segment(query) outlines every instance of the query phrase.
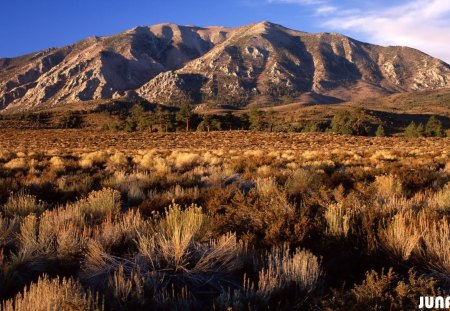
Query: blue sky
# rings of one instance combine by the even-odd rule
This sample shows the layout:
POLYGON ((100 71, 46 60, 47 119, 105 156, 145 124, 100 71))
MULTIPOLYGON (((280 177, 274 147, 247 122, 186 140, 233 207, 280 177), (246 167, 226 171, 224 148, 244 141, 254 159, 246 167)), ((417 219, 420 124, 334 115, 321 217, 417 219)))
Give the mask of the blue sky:
POLYGON ((281 24, 287 27, 308 32, 339 32, 363 41, 384 45, 404 45, 417 48, 450 63, 450 0, 393 0, 389 1, 349 0, 232 0, 225 1, 189 0, 180 1, 157 0, 2 0, 2 15, 0 19, 0 57, 12 57, 51 47, 63 46, 93 35, 109 35, 141 25, 150 25, 165 22, 171 22, 183 25, 191 24, 201 26, 218 25, 232 27, 265 20, 281 24))

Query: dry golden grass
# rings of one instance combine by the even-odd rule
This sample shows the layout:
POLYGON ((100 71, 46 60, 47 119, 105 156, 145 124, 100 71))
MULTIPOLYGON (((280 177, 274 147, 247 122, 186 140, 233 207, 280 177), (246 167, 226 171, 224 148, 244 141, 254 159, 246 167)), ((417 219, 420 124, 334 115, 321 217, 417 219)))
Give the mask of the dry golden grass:
POLYGON ((400 196, 402 192, 402 186, 399 179, 396 177, 392 175, 387 175, 389 176, 376 176, 375 181, 375 186, 380 197, 384 199, 390 198, 391 197, 400 196))
POLYGON ((14 302, 25 306, 30 300, 23 295, 48 295, 50 303, 74 297, 76 306, 102 306, 87 296, 96 291, 105 299, 105 310, 180 309, 254 310, 273 309, 344 310, 346 306, 327 309, 327 305, 352 300, 357 308, 366 310, 367 301, 381 297, 401 297, 412 304, 412 294, 400 295, 402 289, 415 294, 438 284, 428 279, 432 274, 444 291, 450 291, 449 219, 450 147, 447 139, 370 138, 317 134, 226 132, 206 133, 94 133, 84 131, 44 132, 33 139, 19 131, 14 146, 10 138, 0 141, 0 302, 10 311, 14 302), (378 272, 381 266, 387 270, 393 266, 400 274, 378 272), (58 289, 57 294, 37 290, 36 287, 58 289), (419 270, 420 276, 412 278, 407 269, 419 270), (61 275, 55 280, 45 279, 44 274, 61 275), (372 296, 370 288, 383 288, 372 296), (385 284, 389 279, 396 287, 385 284), (65 289, 70 296, 61 296, 65 289))
POLYGON ((446 185, 441 190, 437 192, 433 199, 433 202, 439 210, 445 211, 449 211, 450 209, 450 183, 446 185))
POLYGON ((208 151, 220 149, 225 151, 237 150, 241 153, 248 151, 247 157, 253 153, 257 156, 265 153, 265 150, 284 152, 290 150, 305 151, 311 161, 315 158, 311 155, 317 154, 322 155, 326 151, 338 150, 343 153, 351 150, 354 154, 365 155, 367 151, 375 155, 373 161, 386 160, 394 160, 398 157, 397 152, 404 153, 416 150, 425 151, 445 151, 450 152, 448 145, 449 138, 415 138, 405 139, 401 137, 392 137, 378 138, 351 136, 341 136, 330 133, 273 133, 238 131, 212 132, 208 133, 201 132, 183 133, 159 133, 139 132, 133 133, 81 130, 19 130, 5 129, 0 132, 0 147, 6 157, 10 157, 7 150, 55 150, 59 153, 70 151, 89 151, 93 152, 101 150, 114 149, 118 151, 155 150, 182 150, 189 153, 195 150, 204 150, 208 151), (395 153, 391 151, 393 146, 397 147, 395 153))
POLYGON ((114 217, 118 214, 120 207, 120 193, 112 189, 102 189, 104 190, 91 192, 87 198, 78 202, 77 203, 82 213, 95 222, 100 221, 108 217, 114 217))
POLYGON ((300 292, 308 292, 313 290, 317 285, 321 272, 320 264, 318 258, 309 252, 298 249, 292 254, 288 248, 279 247, 274 249, 268 253, 265 259, 267 267, 259 272, 258 292, 262 297, 266 297, 294 284, 300 292))
POLYGON ((58 311, 56 310, 67 311, 79 310, 92 311, 103 310, 103 304, 101 300, 90 292, 86 292, 78 282, 72 279, 58 278, 52 280, 45 276, 25 289, 24 294, 20 293, 13 299, 8 300, 2 304, 2 310, 7 311, 58 311))
POLYGON ((30 214, 39 214, 45 210, 45 205, 41 202, 34 196, 21 191, 10 195, 7 202, 3 205, 3 212, 8 216, 26 216, 30 214))
POLYGON ((107 152, 103 151, 93 151, 95 152, 85 153, 80 156, 80 166, 84 168, 89 168, 93 166, 95 164, 101 164, 105 162, 106 162, 108 156, 107 152))
POLYGON ((110 156, 108 160, 108 164, 112 165, 114 167, 124 167, 128 164, 128 160, 125 154, 121 152, 116 152, 110 156))
POLYGON ((63 169, 64 167, 64 161, 60 158, 62 157, 55 156, 50 158, 50 164, 57 169, 63 169))
POLYGON ((341 203, 335 203, 329 205, 326 210, 324 214, 325 219, 327 223, 327 234, 337 237, 346 237, 348 234, 350 229, 351 215, 351 210, 343 207, 341 203))
POLYGON ((418 244, 422 236, 417 227, 415 216, 410 212, 402 214, 398 214, 394 216, 390 223, 386 224, 386 228, 380 230, 379 235, 381 247, 384 248, 387 253, 396 257, 402 260, 408 260, 413 252, 413 251, 418 249, 418 244))
POLYGON ((174 204, 167 210, 164 218, 158 223, 158 232, 161 232, 157 237, 156 243, 159 245, 161 253, 165 261, 177 271, 185 268, 188 263, 187 258, 192 243, 201 238, 205 234, 206 219, 200 208, 193 206, 184 211, 182 211, 179 205, 174 204))
POLYGON ((29 166, 29 164, 25 158, 18 157, 18 158, 11 159, 11 160, 3 165, 4 168, 10 170, 23 170, 28 168, 29 166))
POLYGON ((450 250, 448 246, 450 242, 450 224, 448 220, 444 218, 438 220, 430 218, 427 214, 422 214, 418 221, 419 223, 419 229, 422 233, 422 237, 424 244, 421 250, 421 258, 425 265, 427 265, 437 272, 442 273, 447 279, 450 272, 450 250))

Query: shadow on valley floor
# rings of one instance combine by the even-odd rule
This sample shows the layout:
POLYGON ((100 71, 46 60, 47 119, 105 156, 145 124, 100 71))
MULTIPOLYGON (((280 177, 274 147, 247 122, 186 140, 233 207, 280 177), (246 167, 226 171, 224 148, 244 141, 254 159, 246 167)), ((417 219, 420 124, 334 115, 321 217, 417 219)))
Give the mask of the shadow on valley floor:
MULTIPOLYGON (((421 123, 425 126, 430 117, 434 115, 430 114, 418 114, 398 113, 394 113, 382 111, 371 110, 371 114, 383 121, 384 123, 390 127, 397 129, 403 128, 407 126, 412 122, 413 122, 417 125, 421 123)), ((439 115, 435 117, 437 117, 442 123, 443 128, 450 128, 450 118, 443 116, 439 115)))

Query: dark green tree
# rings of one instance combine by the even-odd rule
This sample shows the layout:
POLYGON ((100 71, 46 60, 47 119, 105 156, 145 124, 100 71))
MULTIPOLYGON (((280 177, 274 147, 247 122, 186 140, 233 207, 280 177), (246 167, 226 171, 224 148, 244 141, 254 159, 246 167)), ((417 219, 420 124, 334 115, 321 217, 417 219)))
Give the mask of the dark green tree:
POLYGON ((139 132, 140 131, 147 129, 149 126, 150 121, 148 113, 146 113, 143 106, 139 104, 135 104, 137 105, 134 105, 131 111, 131 115, 132 117, 136 122, 136 128, 139 132))
POLYGON ((385 133, 384 127, 380 124, 377 128, 375 135, 377 137, 384 137, 386 136, 385 133))
POLYGON ((419 123, 416 130, 417 132, 417 137, 423 137, 425 135, 425 131, 424 127, 422 123, 419 123))
POLYGON ((83 118, 79 111, 72 111, 67 114, 63 115, 59 121, 59 122, 58 126, 62 128, 81 128, 83 124, 83 118))
POLYGON ((224 115, 223 120, 227 127, 231 132, 232 129, 234 120, 234 116, 233 116, 232 112, 229 111, 224 115))
POLYGON ((361 109, 356 109, 352 111, 344 110, 338 111, 334 116, 331 122, 331 131, 337 133, 341 134, 362 135, 367 135, 370 129, 369 118, 365 111, 361 109))
POLYGON ((150 119, 149 121, 149 116, 145 111, 142 105, 140 104, 134 104, 131 110, 129 115, 125 121, 124 130, 128 132, 136 131, 140 131, 144 130, 149 127, 150 119))
POLYGON ((269 132, 273 132, 274 128, 276 125, 277 120, 276 117, 276 113, 273 109, 269 109, 271 110, 268 110, 265 116, 265 118, 269 132))
POLYGON ((307 124, 303 127, 302 132, 320 132, 320 128, 317 122, 311 121, 307 123, 305 123, 307 124))
POLYGON ((158 124, 159 124, 159 118, 156 112, 157 111, 151 111, 150 113, 149 111, 148 125, 149 123, 150 132, 153 132, 154 128, 153 127, 158 124))
POLYGON ((404 136, 407 137, 418 137, 418 134, 417 127, 414 121, 413 121, 405 128, 404 132, 404 136))
POLYGON ((168 132, 175 131, 176 129, 176 115, 173 113, 169 111, 167 111, 164 113, 164 117, 165 131, 168 132))
POLYGON ((248 113, 249 125, 250 130, 261 131, 265 130, 267 128, 267 124, 265 118, 264 112, 260 110, 255 107, 251 107, 248 113))
POLYGON ((205 131, 210 132, 210 130, 219 130, 221 129, 221 125, 220 121, 214 118, 210 115, 204 115, 202 120, 199 124, 197 128, 197 131, 205 131))
POLYGON ((158 125, 159 124, 161 132, 162 130, 163 132, 165 128, 164 123, 165 118, 165 114, 161 106, 159 104, 156 108, 155 113, 155 117, 157 120, 158 125))
POLYGON ((441 121, 435 116, 431 116, 426 124, 425 129, 425 135, 431 137, 441 137, 443 136, 442 125, 441 121))
POLYGON ((190 128, 190 121, 194 114, 189 104, 183 103, 180 108, 176 115, 176 120, 184 123, 185 125, 186 132, 188 132, 190 128))

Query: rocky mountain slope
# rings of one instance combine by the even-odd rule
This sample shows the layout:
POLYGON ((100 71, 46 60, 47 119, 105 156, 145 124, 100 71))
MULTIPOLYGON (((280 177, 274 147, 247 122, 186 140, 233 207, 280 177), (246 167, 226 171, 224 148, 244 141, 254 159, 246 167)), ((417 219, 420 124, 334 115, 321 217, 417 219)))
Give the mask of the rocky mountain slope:
POLYGON ((263 22, 233 29, 218 27, 203 28, 164 24, 148 27, 139 27, 111 37, 93 37, 63 48, 52 49, 12 59, 0 59, 0 105, 2 109, 21 110, 39 106, 87 100, 139 96, 152 102, 175 105, 185 102, 195 103, 224 104, 239 106, 251 103, 268 104, 278 104, 307 98, 315 102, 324 103, 353 100, 393 93, 436 89, 450 87, 450 65, 414 49, 403 47, 383 47, 360 42, 339 34, 329 33, 313 34, 291 30, 272 23, 263 22))
POLYGON ((11 109, 26 109, 41 105, 55 105, 59 103, 97 99, 120 97, 138 88, 162 72, 179 69, 189 61, 203 55, 217 44, 225 40, 227 36, 228 29, 218 27, 205 29, 196 27, 187 27, 170 24, 164 24, 148 27, 138 27, 123 33, 108 37, 92 37, 67 47, 47 50, 33 54, 11 59, 0 59, 0 107, 11 109))

